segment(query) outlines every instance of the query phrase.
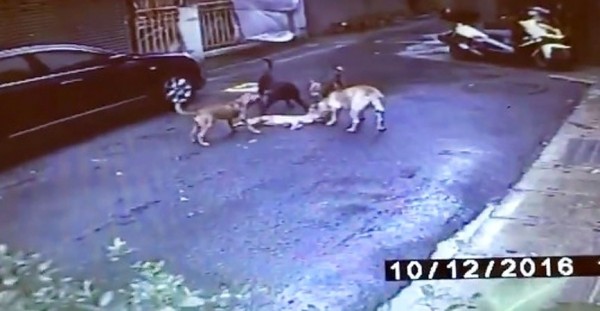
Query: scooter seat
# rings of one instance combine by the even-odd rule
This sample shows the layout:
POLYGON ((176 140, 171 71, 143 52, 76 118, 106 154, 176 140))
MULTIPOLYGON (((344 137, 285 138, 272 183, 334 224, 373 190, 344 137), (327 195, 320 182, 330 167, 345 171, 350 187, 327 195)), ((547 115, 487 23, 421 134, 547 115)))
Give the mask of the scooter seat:
POLYGON ((512 34, 511 30, 505 29, 485 29, 485 33, 489 35, 489 36, 497 39, 506 38, 511 38, 512 34))
POLYGON ((491 38, 504 43, 507 44, 511 44, 512 42, 512 31, 507 29, 487 29, 486 28, 485 33, 489 35, 491 38))

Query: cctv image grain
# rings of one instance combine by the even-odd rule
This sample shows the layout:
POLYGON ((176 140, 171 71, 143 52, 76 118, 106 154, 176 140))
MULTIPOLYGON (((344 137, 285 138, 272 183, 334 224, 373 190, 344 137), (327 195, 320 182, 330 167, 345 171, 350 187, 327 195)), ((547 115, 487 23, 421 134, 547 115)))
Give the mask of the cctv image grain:
POLYGON ((379 0, 375 1, 285 0, 87 1, 13 0, 0 6, 0 245, 0 310, 90 310, 117 311, 258 310, 262 311, 575 310, 598 310, 599 239, 600 127, 597 36, 599 4, 594 1, 498 1, 379 0))

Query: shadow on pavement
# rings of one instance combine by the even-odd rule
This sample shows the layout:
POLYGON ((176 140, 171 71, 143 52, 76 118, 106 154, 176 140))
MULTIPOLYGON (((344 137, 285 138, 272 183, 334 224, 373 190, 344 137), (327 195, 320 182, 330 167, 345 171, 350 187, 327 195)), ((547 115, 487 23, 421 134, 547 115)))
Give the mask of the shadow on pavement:
POLYGON ((82 143, 126 126, 141 122, 165 113, 169 110, 156 103, 144 101, 127 105, 116 110, 101 111, 92 115, 53 126, 15 139, 3 145, 0 151, 0 173, 67 147, 82 143))

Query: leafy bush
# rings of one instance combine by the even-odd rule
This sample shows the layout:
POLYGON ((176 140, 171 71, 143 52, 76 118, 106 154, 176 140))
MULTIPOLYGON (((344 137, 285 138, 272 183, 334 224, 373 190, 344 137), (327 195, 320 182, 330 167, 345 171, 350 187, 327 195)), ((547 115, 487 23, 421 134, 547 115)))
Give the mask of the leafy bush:
POLYGON ((446 293, 436 293, 435 288, 431 285, 425 285, 420 287, 423 294, 420 304, 434 311, 449 311, 472 310, 495 311, 536 311, 540 310, 551 311, 600 311, 600 306, 592 303, 578 302, 563 302, 553 303, 563 290, 565 284, 568 279, 564 278, 548 279, 538 278, 540 279, 531 278, 533 279, 506 279, 494 286, 489 290, 483 293, 476 293, 466 299, 459 298, 455 299, 446 293), (436 301, 454 301, 454 303, 442 309, 436 307, 436 301))
MULTIPOLYGON (((62 276, 51 261, 43 259, 38 253, 11 252, 6 245, 0 245, 0 310, 17 311, 137 311, 155 310, 160 311, 199 310, 251 310, 253 292, 247 286, 234 294, 225 287, 217 295, 207 295, 199 291, 190 290, 185 284, 184 277, 166 272, 162 261, 151 261, 137 262, 130 266, 134 275, 133 280, 124 288, 116 290, 102 290, 89 280, 80 281, 62 276)), ((116 238, 107 249, 109 262, 117 262, 132 251, 122 239, 116 238)))

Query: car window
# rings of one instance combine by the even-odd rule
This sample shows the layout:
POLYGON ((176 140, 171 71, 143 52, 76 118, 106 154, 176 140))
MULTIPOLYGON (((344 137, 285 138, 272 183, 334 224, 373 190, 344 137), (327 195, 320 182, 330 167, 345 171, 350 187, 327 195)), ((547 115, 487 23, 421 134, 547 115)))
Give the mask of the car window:
POLYGON ((26 59, 21 56, 16 56, 0 59, 0 85, 8 83, 16 82, 34 77, 34 73, 26 59))
POLYGON ((94 64, 98 61, 100 61, 108 57, 108 55, 87 52, 75 51, 53 51, 49 52, 36 53, 35 55, 44 65, 48 67, 50 73, 55 73, 68 71, 72 70, 81 69, 94 64))

